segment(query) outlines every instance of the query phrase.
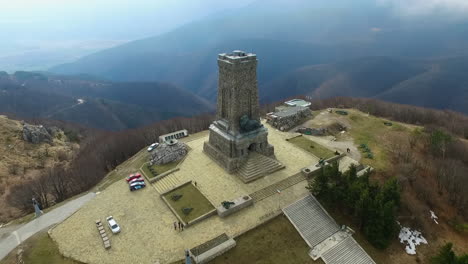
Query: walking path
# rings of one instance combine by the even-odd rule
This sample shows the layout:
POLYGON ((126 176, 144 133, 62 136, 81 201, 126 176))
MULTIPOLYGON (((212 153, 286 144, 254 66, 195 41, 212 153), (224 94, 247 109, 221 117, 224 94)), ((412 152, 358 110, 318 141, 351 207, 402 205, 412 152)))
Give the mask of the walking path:
POLYGON ((254 201, 255 202, 257 202, 269 197, 278 193, 278 190, 281 191, 290 187, 296 184, 305 180, 306 180, 306 178, 302 173, 298 173, 278 182, 274 184, 270 185, 251 194, 250 195, 254 201))
POLYGON ((27 239, 33 235, 53 225, 61 222, 71 215, 75 212, 94 197, 96 193, 88 193, 65 204, 48 212, 36 219, 35 219, 28 223, 23 225, 16 230, 12 231, 10 235, 4 238, 0 239, 0 260, 4 258, 7 255, 23 241, 27 239))

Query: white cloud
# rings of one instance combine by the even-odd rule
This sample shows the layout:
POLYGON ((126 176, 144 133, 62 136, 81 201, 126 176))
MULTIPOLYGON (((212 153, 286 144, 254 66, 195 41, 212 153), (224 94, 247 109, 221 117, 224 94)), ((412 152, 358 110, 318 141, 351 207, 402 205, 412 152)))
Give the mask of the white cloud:
POLYGON ((446 13, 457 16, 461 16, 468 17, 468 0, 377 0, 378 3, 392 8, 399 14, 404 16, 413 15, 429 15, 435 13, 446 13))

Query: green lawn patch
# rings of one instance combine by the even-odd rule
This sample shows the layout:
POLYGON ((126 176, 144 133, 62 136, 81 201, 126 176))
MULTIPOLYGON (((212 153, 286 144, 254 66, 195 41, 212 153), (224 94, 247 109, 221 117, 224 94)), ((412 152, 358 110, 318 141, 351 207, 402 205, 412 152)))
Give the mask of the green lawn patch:
POLYGON ((351 129, 348 131, 356 143, 360 144, 360 149, 363 154, 363 158, 362 163, 373 167, 377 169, 385 169, 389 166, 388 151, 385 146, 389 144, 385 139, 388 134, 394 132, 402 132, 409 131, 408 128, 398 123, 388 121, 371 115, 367 116, 357 111, 350 110, 349 118, 351 125, 351 129), (385 123, 391 123, 391 126, 386 125, 385 123))
MULTIPOLYGON (((63 257, 60 253, 57 246, 48 235, 47 232, 40 232, 23 242, 23 259, 25 263, 48 264, 78 264, 80 263, 67 258, 63 257)), ((2 260, 1 259, 0 264, 17 264, 16 255, 17 249, 15 249, 2 260)))
POLYGON ((286 217, 284 215, 280 215, 260 226, 236 238, 237 245, 231 250, 209 262, 211 264, 226 264, 249 263, 261 263, 282 264, 286 263, 315 264, 320 264, 324 262, 320 259, 314 262, 308 254, 310 249, 306 243, 286 217))
POLYGON ((319 158, 322 158, 327 159, 331 157, 335 156, 335 153, 327 148, 306 138, 302 136, 300 136, 287 140, 291 143, 301 148, 319 158))
POLYGON ((176 168, 176 167, 179 163, 179 161, 175 161, 177 162, 171 162, 166 164, 158 165, 150 165, 149 162, 144 164, 142 167, 142 169, 144 173, 147 177, 152 178, 157 176, 172 169, 176 168), (150 168, 152 168, 152 172, 151 170, 150 168))
POLYGON ((163 195, 166 201, 174 210, 183 221, 187 223, 197 218, 210 212, 215 209, 211 203, 195 186, 190 183, 188 183, 177 188, 163 195), (183 213, 184 208, 192 208, 189 213, 183 213), (180 199, 173 199, 174 196, 180 196, 180 199))

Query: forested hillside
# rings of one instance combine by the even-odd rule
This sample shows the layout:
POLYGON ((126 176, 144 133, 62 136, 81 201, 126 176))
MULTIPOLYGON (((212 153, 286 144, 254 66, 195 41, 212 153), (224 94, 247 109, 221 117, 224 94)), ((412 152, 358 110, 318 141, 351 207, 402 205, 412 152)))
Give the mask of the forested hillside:
POLYGON ((4 74, 0 79, 0 112, 11 113, 24 118, 45 118, 70 121, 92 127, 113 130, 119 130, 143 126, 153 122, 179 116, 186 116, 213 111, 213 106, 205 100, 191 93, 170 84, 158 83, 143 83, 139 82, 131 83, 118 83, 102 81, 87 77, 53 76, 44 74, 27 72, 17 72, 12 75, 4 74))
POLYGON ((258 83, 264 88, 260 94, 261 100, 270 101, 299 94, 310 94, 314 89, 320 98, 331 96, 363 96, 376 97, 397 102, 467 112, 460 99, 466 97, 466 79, 460 74, 462 69, 448 66, 456 61, 466 61, 468 37, 463 33, 468 27, 465 21, 453 21, 439 16, 417 17, 406 20, 393 13, 387 8, 371 0, 348 1, 340 0, 335 2, 323 1, 294 0, 286 8, 281 0, 270 1, 258 0, 247 7, 218 14, 188 24, 164 34, 131 42, 84 57, 74 62, 54 67, 50 71, 66 74, 86 73, 118 81, 159 81, 172 83, 214 102, 216 98, 217 78, 216 54, 239 49, 258 54, 258 83), (438 102, 440 91, 444 91, 450 97, 438 102), (449 95, 461 93, 462 98, 454 98, 449 95), (448 68, 455 69, 455 73, 447 72, 448 68), (440 72, 435 72, 440 66, 440 72))
POLYGON ((290 72, 260 87, 260 93, 264 95, 263 100, 268 101, 275 101, 296 94, 304 94, 321 99, 336 96, 367 97, 382 99, 388 101, 441 109, 450 109, 468 114, 468 77, 465 73, 468 63, 468 57, 460 57, 428 60, 424 59, 409 59, 390 57, 367 57, 328 64, 306 66, 290 72))

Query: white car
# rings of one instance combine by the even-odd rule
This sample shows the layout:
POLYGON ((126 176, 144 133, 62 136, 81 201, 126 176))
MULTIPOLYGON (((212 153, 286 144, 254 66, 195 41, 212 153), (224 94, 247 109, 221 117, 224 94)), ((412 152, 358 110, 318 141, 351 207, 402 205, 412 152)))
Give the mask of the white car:
POLYGON ((150 152, 156 148, 158 145, 159 147, 159 143, 155 143, 151 144, 148 148, 147 151, 150 152))
POLYGON ((106 218, 108 225, 112 232, 113 233, 115 234, 120 232, 121 230, 119 225, 118 225, 113 217, 114 216, 110 216, 106 218))

